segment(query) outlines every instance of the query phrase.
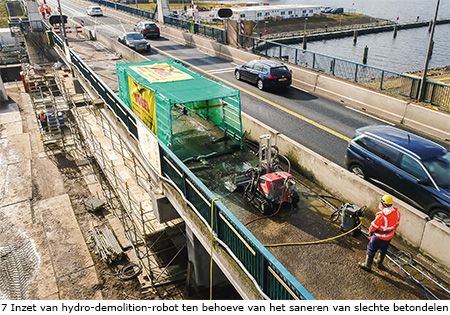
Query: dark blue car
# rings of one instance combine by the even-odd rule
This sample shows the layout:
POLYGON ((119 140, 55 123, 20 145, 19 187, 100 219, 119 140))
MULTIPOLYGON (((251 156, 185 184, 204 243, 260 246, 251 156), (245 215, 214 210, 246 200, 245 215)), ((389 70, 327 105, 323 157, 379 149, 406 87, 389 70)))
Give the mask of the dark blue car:
POLYGON ((292 72, 281 62, 273 60, 267 60, 253 60, 243 65, 239 66, 235 69, 235 78, 238 80, 243 80, 257 85, 260 90, 273 87, 285 87, 291 85, 292 81, 292 72))
POLYGON ((346 156, 346 166, 352 172, 361 177, 372 181, 389 190, 394 194, 427 214, 432 218, 440 220, 450 227, 450 153, 442 146, 433 142, 406 131, 390 126, 369 126, 358 129, 355 137, 349 143, 346 156))

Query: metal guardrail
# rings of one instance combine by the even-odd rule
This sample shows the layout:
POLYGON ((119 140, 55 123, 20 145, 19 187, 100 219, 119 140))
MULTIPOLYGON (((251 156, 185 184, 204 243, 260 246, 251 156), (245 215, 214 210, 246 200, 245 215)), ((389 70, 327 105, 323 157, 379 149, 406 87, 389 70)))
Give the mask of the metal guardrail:
MULTIPOLYGON (((192 33, 201 35, 212 38, 222 43, 226 43, 226 37, 225 30, 222 29, 200 24, 185 20, 179 19, 172 17, 164 16, 164 23, 175 27, 183 29, 192 33)), ((155 20, 155 13, 149 11, 132 7, 133 6, 125 5, 113 1, 99 0, 87 0, 95 3, 109 7, 151 20, 155 20)))
POLYGON ((155 15, 154 12, 152 12, 132 7, 127 5, 121 4, 115 1, 97 0, 87 0, 91 2, 92 2, 122 11, 148 19, 153 20, 155 15))
MULTIPOLYGON (((379 89, 393 92, 414 99, 418 99, 421 78, 393 72, 338 58, 274 42, 245 35, 239 35, 239 40, 241 47, 256 53, 271 57, 316 70, 338 77, 353 81, 379 89)), ((426 95, 424 101, 432 104, 450 109, 450 86, 430 81, 426 81, 426 95)))
MULTIPOLYGON (((264 294, 271 299, 306 299, 310 300, 314 298, 260 242, 243 225, 216 197, 184 164, 170 149, 158 140, 160 152, 161 166, 163 174, 172 180, 184 196, 209 225, 213 222, 214 231, 217 237, 255 280, 264 294), (213 213, 211 217, 211 209, 214 202, 213 213)), ((70 58, 72 64, 103 100, 108 107, 128 130, 131 136, 138 140, 137 123, 139 119, 126 105, 73 51, 69 48, 70 58)), ((64 52, 64 42, 57 34, 52 33, 56 45, 64 52)))

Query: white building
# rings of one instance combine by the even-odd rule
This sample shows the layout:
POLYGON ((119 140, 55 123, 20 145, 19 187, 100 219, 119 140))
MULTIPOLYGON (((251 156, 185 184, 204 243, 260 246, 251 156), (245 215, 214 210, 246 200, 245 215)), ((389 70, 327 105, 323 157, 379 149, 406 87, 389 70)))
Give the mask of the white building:
POLYGON ((236 20, 252 20, 254 21, 280 17, 283 18, 289 18, 310 17, 316 14, 320 14, 321 5, 265 5, 263 6, 239 7, 232 7, 233 14, 231 19, 236 20))

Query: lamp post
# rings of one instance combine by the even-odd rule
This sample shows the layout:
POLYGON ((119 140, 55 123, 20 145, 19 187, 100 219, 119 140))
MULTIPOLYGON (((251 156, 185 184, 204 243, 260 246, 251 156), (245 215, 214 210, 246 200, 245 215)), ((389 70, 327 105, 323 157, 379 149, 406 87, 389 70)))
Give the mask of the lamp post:
POLYGON ((66 34, 65 25, 64 21, 61 7, 60 0, 58 0, 58 8, 60 15, 60 20, 62 27, 62 31, 61 33, 63 36, 64 41, 67 46, 68 46, 68 42, 66 34))
POLYGON ((308 19, 309 18, 305 17, 304 24, 304 33, 303 38, 302 49, 305 50, 307 49, 307 40, 306 35, 307 37, 306 32, 306 22, 308 19))
POLYGON ((435 14, 433 22, 430 36, 429 41, 428 49, 425 62, 422 78, 419 91, 418 101, 422 101, 424 98, 426 90, 426 77, 428 68, 429 60, 431 59, 433 44, 433 39, 438 12, 439 7, 440 3, 440 0, 437 0, 437 2, 435 14))

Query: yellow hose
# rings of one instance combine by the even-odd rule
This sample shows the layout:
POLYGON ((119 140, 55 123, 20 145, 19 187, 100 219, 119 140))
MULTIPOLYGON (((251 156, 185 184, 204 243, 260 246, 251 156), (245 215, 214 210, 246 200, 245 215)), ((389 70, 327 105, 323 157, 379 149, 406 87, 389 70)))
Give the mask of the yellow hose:
POLYGON ((263 246, 267 247, 270 247, 287 246, 306 245, 317 244, 333 240, 341 237, 350 233, 359 228, 362 224, 362 218, 361 216, 359 225, 352 229, 340 235, 330 238, 317 241, 306 242, 296 243, 287 243, 273 244, 269 244, 263 246))
POLYGON ((212 290, 213 284, 212 280, 213 270, 213 242, 214 244, 213 228, 214 216, 213 218, 214 210, 214 202, 217 200, 219 200, 219 198, 215 198, 211 203, 211 230, 210 237, 211 241, 210 258, 211 256, 210 263, 210 300, 212 300, 212 290))

